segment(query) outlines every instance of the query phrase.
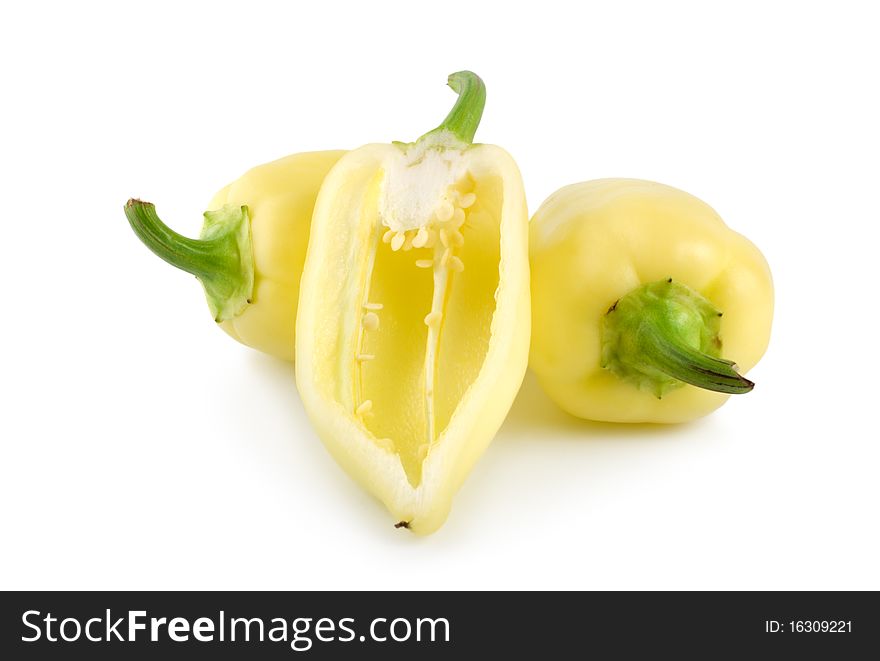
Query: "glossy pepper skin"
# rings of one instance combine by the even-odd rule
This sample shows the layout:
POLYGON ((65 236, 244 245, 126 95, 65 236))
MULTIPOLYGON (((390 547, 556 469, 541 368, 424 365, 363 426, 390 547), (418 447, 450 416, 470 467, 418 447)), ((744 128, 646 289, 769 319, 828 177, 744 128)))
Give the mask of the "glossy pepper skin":
POLYGON ((373 144, 347 153, 327 176, 316 204, 297 321, 296 379, 305 409, 332 456, 365 488, 387 506, 397 526, 421 535, 433 532, 446 520, 453 496, 502 423, 519 388, 527 365, 529 335, 528 218, 522 180, 513 159, 499 147, 472 143, 485 101, 484 83, 470 71, 450 75, 449 84, 460 97, 442 124, 413 143, 373 144))
POLYGON ((561 408, 578 417, 599 421, 676 423, 696 419, 720 407, 731 393, 748 392, 754 385, 742 376, 760 360, 769 342, 774 296, 769 266, 759 250, 744 237, 728 228, 712 207, 684 192, 658 183, 632 179, 605 179, 566 186, 547 199, 531 220, 530 231, 533 325, 530 364, 546 392, 561 408))
POLYGON ((307 250, 312 212, 319 189, 327 173, 345 152, 332 150, 294 154, 253 168, 218 192, 210 202, 200 239, 191 239, 176 234, 159 219, 152 204, 132 199, 125 205, 125 213, 134 231, 149 248, 164 260, 196 276, 204 285, 209 306, 216 322, 228 334, 241 343, 285 360, 294 360, 296 310, 298 306, 300 278, 307 250))

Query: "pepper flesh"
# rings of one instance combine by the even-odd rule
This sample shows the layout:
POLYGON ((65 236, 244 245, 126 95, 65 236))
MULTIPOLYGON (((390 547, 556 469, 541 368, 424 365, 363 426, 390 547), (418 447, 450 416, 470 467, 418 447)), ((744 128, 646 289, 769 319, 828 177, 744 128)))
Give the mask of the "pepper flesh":
MULTIPOLYGON (((586 419, 617 422, 682 422, 703 416, 723 405, 731 392, 746 392, 752 385, 733 370, 734 360, 741 376, 754 366, 763 355, 769 340, 773 307, 773 288, 769 267, 759 250, 746 238, 729 229, 713 209, 688 193, 661 184, 633 179, 606 179, 567 186, 553 194, 539 209, 530 223, 533 329, 530 364, 548 395, 567 412, 586 419), (669 376, 676 369, 668 363, 673 352, 649 346, 645 316, 628 325, 636 339, 624 348, 623 361, 610 343, 617 303, 629 296, 663 297, 665 287, 676 287, 665 302, 665 319, 674 324, 666 333, 676 335, 681 351, 700 355, 705 364, 691 366, 690 373, 704 379, 701 388, 669 376), (711 329, 709 309, 714 310, 717 333, 711 329), (647 360, 643 354, 656 351, 656 360, 647 360), (717 351, 709 349, 717 341, 717 351)), ((634 305, 628 314, 639 314, 634 305)))
POLYGON ((297 325, 297 382, 306 411, 333 456, 356 479, 387 506, 400 526, 421 534, 433 532, 445 521, 455 491, 497 431, 517 392, 526 368, 529 336, 529 312, 526 204, 520 175, 512 159, 500 147, 470 144, 486 97, 482 81, 469 71, 451 75, 450 84, 461 96, 445 123, 413 144, 367 145, 344 156, 330 172, 318 197, 303 278, 297 325))
POLYGON ((285 360, 294 360, 296 310, 298 303, 300 278, 305 259, 312 213, 319 189, 327 173, 345 152, 340 150, 294 154, 253 168, 218 192, 211 201, 200 240, 188 239, 173 232, 159 219, 152 204, 131 199, 124 209, 134 231, 161 258, 197 276, 203 283, 212 313, 220 328, 241 343, 285 360), (233 235, 228 242, 210 244, 212 232, 233 235), (242 221, 242 228, 231 226, 242 221))

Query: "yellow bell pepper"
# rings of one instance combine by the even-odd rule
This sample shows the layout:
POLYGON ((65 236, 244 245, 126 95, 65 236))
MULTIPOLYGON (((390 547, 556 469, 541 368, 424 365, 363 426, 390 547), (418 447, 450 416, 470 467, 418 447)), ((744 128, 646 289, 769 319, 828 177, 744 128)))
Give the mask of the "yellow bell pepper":
POLYGON ((126 204, 125 213, 134 231, 153 252, 169 263, 196 276, 203 284, 211 313, 220 327, 233 338, 246 345, 287 360, 294 360, 294 337, 300 278, 307 248, 311 217, 318 191, 327 173, 345 152, 340 150, 296 154, 253 168, 215 195, 206 213, 200 239, 191 239, 175 233, 159 219, 152 204, 133 199, 126 204))
POLYGON ((563 409, 576 416, 599 421, 675 423, 701 417, 722 405, 730 394, 751 391, 753 384, 742 376, 762 358, 769 340, 773 308, 773 288, 769 267, 759 250, 747 239, 728 228, 712 208, 689 194, 661 184, 633 179, 606 179, 567 186, 548 198, 533 217, 530 229, 533 325, 530 365, 547 393, 563 409))
POLYGON ((475 74, 463 71, 449 76, 449 85, 460 97, 443 123, 414 143, 372 144, 346 154, 327 176, 316 203, 297 316, 296 378, 305 409, 330 452, 349 473, 388 507, 398 525, 424 535, 437 529, 446 518, 454 494, 503 421, 521 383, 527 364, 529 335, 528 220, 522 181, 513 159, 497 146, 471 144, 485 103, 485 86, 475 74))

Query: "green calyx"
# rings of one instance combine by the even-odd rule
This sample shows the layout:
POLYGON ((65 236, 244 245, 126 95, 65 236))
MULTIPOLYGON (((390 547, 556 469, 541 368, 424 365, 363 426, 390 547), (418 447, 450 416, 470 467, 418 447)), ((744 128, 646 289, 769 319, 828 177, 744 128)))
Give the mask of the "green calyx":
POLYGON ((217 210, 205 212, 200 239, 191 239, 173 231, 158 218, 154 204, 131 198, 124 207, 125 214, 133 230, 147 247, 166 262, 197 277, 204 287, 209 307, 214 318, 219 323, 239 315, 252 300, 254 284, 254 260, 248 207, 229 204, 217 210))
POLYGON ((452 148, 462 149, 472 144, 477 129, 481 120, 486 100, 486 87, 481 78, 471 71, 459 71, 448 76, 448 86, 459 95, 452 109, 440 125, 423 135, 415 143, 393 143, 405 149, 417 145, 425 147, 452 148))
POLYGON ((739 394, 751 391, 754 384, 737 373, 734 362, 721 358, 721 313, 708 300, 692 289, 669 278, 640 286, 623 297, 609 309, 602 322, 601 351, 602 366, 640 389, 652 393, 659 398, 686 383, 705 389, 724 393, 739 394))

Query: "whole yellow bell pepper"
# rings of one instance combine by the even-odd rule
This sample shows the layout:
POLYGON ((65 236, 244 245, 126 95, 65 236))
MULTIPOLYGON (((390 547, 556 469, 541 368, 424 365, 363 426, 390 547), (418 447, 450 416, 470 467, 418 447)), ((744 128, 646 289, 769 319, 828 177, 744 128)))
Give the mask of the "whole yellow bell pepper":
POLYGON ((607 179, 571 185, 558 191, 545 201, 531 221, 530 231, 533 325, 530 364, 546 392, 558 405, 575 416, 599 421, 675 423, 694 419, 717 409, 730 394, 749 392, 754 384, 742 376, 760 360, 768 344, 773 313, 773 288, 769 267, 759 250, 744 237, 729 229, 711 207, 685 192, 657 183, 631 179, 607 179))
POLYGON ((199 240, 178 235, 160 220, 153 204, 132 199, 125 205, 125 213, 135 233, 154 253, 169 263, 196 276, 203 284, 211 313, 220 327, 233 338, 246 345, 286 360, 294 360, 296 308, 298 304, 300 279, 307 249, 311 218, 318 191, 327 173, 345 152, 336 150, 295 154, 254 168, 218 192, 210 203, 199 240))
POLYGON ((528 219, 521 176, 512 158, 499 147, 472 143, 485 103, 484 83, 471 71, 450 75, 449 84, 460 96, 441 126, 412 143, 372 144, 347 153, 327 176, 316 203, 297 319, 296 378, 303 405, 326 446, 341 465, 389 508, 398 526, 424 535, 437 529, 447 517, 453 495, 500 426, 518 390, 527 365, 529 336, 528 219))

